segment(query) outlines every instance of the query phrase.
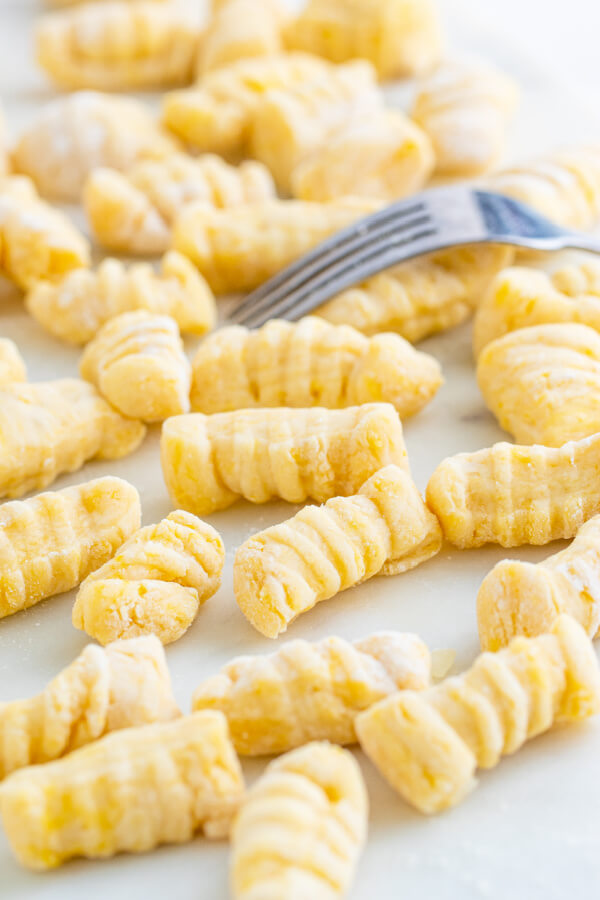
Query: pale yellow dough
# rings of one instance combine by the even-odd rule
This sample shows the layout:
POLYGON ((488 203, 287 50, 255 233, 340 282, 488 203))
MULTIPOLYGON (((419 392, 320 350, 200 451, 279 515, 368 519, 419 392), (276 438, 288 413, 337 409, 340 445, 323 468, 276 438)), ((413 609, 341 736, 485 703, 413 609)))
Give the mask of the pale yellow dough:
POLYGON ((335 326, 315 317, 306 317, 295 324, 272 319, 262 328, 252 331, 240 326, 223 327, 202 342, 194 358, 191 401, 193 410, 208 414, 252 407, 316 407, 339 408, 371 402, 390 402, 402 419, 419 412, 433 397, 442 383, 440 366, 432 357, 417 351, 397 334, 383 334, 368 338, 346 325, 335 326))
POLYGON ((209 71, 234 62, 239 59, 274 56, 282 51, 281 30, 285 16, 284 9, 279 0, 224 0, 216 6, 213 4, 213 15, 202 38, 196 66, 196 74, 199 80, 209 71))
POLYGON ((19 352, 18 348, 12 340, 0 337, 0 389, 7 385, 17 382, 23 382, 27 380, 27 373, 25 363, 19 352))
POLYGON ((433 473, 427 488, 427 501, 441 523, 446 539, 461 548, 477 547, 489 542, 511 547, 526 544, 542 545, 557 539, 572 537, 586 520, 600 512, 600 433, 587 438, 567 443, 561 447, 525 446, 501 443, 474 453, 462 453, 444 460, 433 473))
POLYGON ((9 144, 4 112, 2 105, 0 103, 0 179, 7 175, 11 168, 11 162, 9 154, 9 144))
POLYGON ((114 477, 105 477, 59 491, 43 493, 24 501, 14 501, 0 505, 0 618, 13 614, 56 594, 71 590, 93 571, 106 562, 123 543, 140 525, 141 516, 139 495, 133 485, 114 477))
POLYGON ((139 162, 124 173, 113 169, 99 168, 93 171, 87 180, 84 190, 84 205, 93 235, 101 245, 115 251, 141 255, 154 255, 168 250, 171 240, 171 231, 176 218, 187 204, 198 201, 215 208, 227 208, 264 201, 275 197, 274 182, 265 166, 255 161, 245 161, 235 168, 216 156, 209 154, 196 158, 178 152, 160 160, 139 162))
POLYGON ((207 416, 199 413, 171 418, 164 423, 161 441, 161 461, 166 485, 175 504, 198 515, 208 514, 226 508, 242 497, 254 503, 263 503, 278 496, 291 503, 301 503, 310 498, 322 502, 337 495, 353 495, 372 474, 390 463, 409 469, 401 423, 394 408, 388 404, 366 404, 340 410, 275 408, 271 409, 247 409, 207 416))
POLYGON ((306 506, 292 518, 252 536, 237 551, 234 563, 234 594, 239 607, 251 624, 263 635, 272 639, 286 631, 290 623, 317 604, 378 574, 393 575, 407 571, 437 554, 442 545, 442 533, 438 521, 425 504, 408 472, 390 464, 373 474, 354 496, 334 497, 321 507, 306 506))
POLYGON ((200 712, 171 722, 126 729, 107 736, 57 761, 14 773, 0 785, 0 810, 7 838, 16 857, 22 865, 35 870, 52 869, 74 857, 109 858, 120 852, 146 852, 161 844, 189 842, 200 829, 209 837, 224 837, 245 790, 238 759, 228 736, 226 718, 217 712, 200 712))
POLYGON ((311 743, 270 763, 265 772, 251 788, 235 820, 232 832, 231 868, 232 897, 236 900, 334 900, 346 896, 351 885, 356 865, 366 839, 368 823, 368 796, 358 764, 349 752, 328 743, 311 743))
POLYGON ((122 414, 148 422, 159 422, 171 416, 188 412, 190 407, 191 368, 184 349, 177 324, 173 318, 141 310, 121 314, 105 324, 85 349, 80 361, 80 375, 95 385, 103 396, 122 414))
POLYGON ((81 585, 73 610, 72 619, 75 627, 83 630, 104 645, 118 638, 128 638, 151 634, 156 635, 165 644, 178 640, 192 624, 200 607, 219 589, 225 554, 222 539, 216 530, 189 513, 175 510, 157 524, 144 527, 127 540, 114 556, 100 568, 93 571, 81 585))
POLYGON ((57 85, 67 90, 90 89, 113 91, 161 89, 189 84, 193 79, 193 71, 200 38, 200 31, 192 8, 186 8, 177 3, 133 2, 126 0, 102 0, 84 4, 80 7, 47 14, 39 19, 35 34, 35 47, 37 62, 57 85))
POLYGON ((26 309, 50 334, 69 343, 82 344, 92 340, 102 326, 115 316, 132 310, 144 310, 157 315, 167 315, 174 319, 182 333, 202 335, 215 325, 216 309, 214 297, 206 282, 187 258, 172 250, 163 257, 160 270, 156 272, 150 264, 137 264, 127 267, 117 259, 105 259, 96 270, 81 269, 67 275, 58 283, 38 282, 26 296, 26 309))
POLYGON ((416 635, 388 631, 376 633, 352 643, 338 637, 331 637, 313 644, 300 640, 288 642, 274 654, 238 657, 200 685, 193 697, 193 709, 218 709, 226 715, 234 745, 239 754, 252 756, 281 754, 314 740, 328 740, 337 744, 350 744, 356 741, 353 723, 357 714, 384 697, 400 689, 423 689, 429 685, 431 661, 427 647, 416 635))
POLYGON ((63 756, 116 730, 177 718, 181 714, 172 695, 170 678, 162 646, 155 637, 147 637, 126 641, 117 641, 104 649, 89 644, 75 660, 49 683, 40 694, 29 699, 0 704, 0 780, 21 767, 48 762, 63 756))
POLYGON ((515 753, 527 740, 550 729, 554 724, 585 719, 600 712, 600 674, 596 657, 585 631, 570 616, 562 616, 554 622, 550 633, 534 638, 516 637, 507 648, 495 654, 482 653, 468 671, 421 692, 402 691, 380 702, 357 717, 356 728, 361 747, 395 790, 422 813, 436 813, 458 804, 477 785, 474 775, 477 768, 495 768, 503 755, 515 753))
POLYGON ((0 390, 0 496, 17 497, 31 491, 46 488, 62 473, 76 471, 88 460, 93 458, 109 460, 118 459, 134 451, 144 438, 146 430, 141 422, 123 417, 110 406, 91 385, 79 379, 63 379, 55 381, 31 384, 17 383, 6 385, 0 390))
POLYGON ((588 326, 568 323, 534 326, 509 333, 487 345, 479 357, 477 368, 477 379, 486 403, 504 429, 513 435, 516 441, 523 444, 534 443, 557 447, 569 441, 581 439, 600 431, 600 405, 597 400, 600 389, 600 334, 588 326))

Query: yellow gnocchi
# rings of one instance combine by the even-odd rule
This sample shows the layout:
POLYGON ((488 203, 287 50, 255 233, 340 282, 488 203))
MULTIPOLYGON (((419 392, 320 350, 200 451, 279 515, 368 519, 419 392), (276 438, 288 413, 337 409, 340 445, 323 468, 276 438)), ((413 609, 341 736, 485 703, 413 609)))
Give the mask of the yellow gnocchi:
POLYGON ((100 168, 93 171, 86 182, 84 190, 84 205, 93 235, 101 245, 114 251, 143 255, 154 255, 165 251, 170 247, 172 227, 177 217, 186 205, 195 201, 221 209, 266 201, 275 197, 274 182, 265 166, 255 161, 245 161, 235 168, 213 154, 195 158, 182 154, 173 154, 163 159, 139 162, 124 173, 112 169, 100 168))
POLYGON ((215 7, 213 4, 213 15, 202 38, 196 68, 196 73, 199 79, 208 72, 242 58, 272 56, 282 52, 281 30, 285 14, 279 0, 224 0, 215 7))
POLYGON ((238 759, 229 739, 225 717, 220 713, 208 711, 166 722, 125 729, 77 750, 63 759, 14 773, 0 785, 0 813, 7 838, 16 857, 22 865, 35 870, 50 870, 75 857, 108 858, 120 852, 141 853, 166 843, 175 844, 191 841, 197 831, 202 830, 208 838, 225 836, 245 790, 238 759))
POLYGON ((44 599, 75 587, 91 572, 107 561, 117 549, 140 525, 140 500, 135 488, 120 478, 106 477, 55 492, 47 492, 26 500, 9 502, 0 506, 0 618, 30 607, 44 599))
POLYGON ((390 402, 402 419, 417 413, 432 399, 442 382, 440 367, 434 358, 418 351, 396 334, 381 334, 369 339, 349 326, 334 326, 316 317, 307 317, 295 323, 274 319, 255 331, 238 326, 223 327, 202 342, 193 360, 191 403, 194 411, 209 414, 253 407, 311 407, 341 408, 371 402, 390 402))
POLYGON ((116 730, 177 718, 181 714, 172 695, 170 678, 162 646, 156 638, 148 637, 114 643, 105 649, 89 644, 76 659, 47 685, 41 693, 29 699, 0 703, 0 779, 21 768, 57 759, 116 730))
POLYGON ((550 633, 534 638, 516 637, 508 647, 494 654, 482 653, 468 671, 421 692, 403 691, 381 701, 357 717, 356 728, 361 747, 394 789, 414 807, 426 814, 436 813, 460 803, 476 784, 475 769, 496 767, 502 755, 514 753, 528 740, 550 729, 554 724, 582 720, 600 712, 600 672, 592 646, 582 627, 569 616, 561 616, 554 623, 550 633))
POLYGON ((189 412, 190 400, 191 367, 185 353, 177 324, 173 318, 140 310, 121 314, 107 322, 85 349, 80 361, 80 375, 96 386, 101 394, 122 414, 151 423, 162 421, 170 416, 189 412))
POLYGON ((198 413, 168 419, 163 425, 161 441, 161 462, 166 485, 175 504, 197 515, 209 514, 228 507, 241 497, 254 503, 263 503, 277 496, 291 503, 302 503, 309 497, 321 502, 335 496, 353 494, 371 475, 382 467, 392 463, 408 470, 408 463, 400 419, 392 406, 387 404, 365 404, 340 410, 275 408, 271 409, 245 409, 208 416, 198 413))
POLYGON ((92 340, 100 328, 111 319, 128 311, 145 310, 156 315, 166 315, 174 319, 182 332, 201 335, 213 327, 216 319, 215 300, 206 282, 191 263, 181 254, 171 251, 162 258, 160 274, 147 264, 138 264, 127 267, 117 259, 105 259, 96 270, 80 269, 67 275, 59 283, 39 282, 27 294, 25 302, 28 312, 53 336, 72 344, 82 344, 92 340))
POLYGON ((51 13, 40 18, 35 37, 36 60, 55 84, 68 90, 91 89, 110 91, 152 89, 162 89, 191 83, 200 36, 200 30, 191 11, 176 3, 159 3, 143 0, 133 3, 122 0, 86 3, 79 8, 51 13))
POLYGON ((244 615, 259 632, 269 638, 276 638, 300 615, 339 593, 378 574, 393 575, 407 571, 437 554, 441 548, 442 534, 438 521, 426 506, 409 474, 395 465, 389 465, 374 473, 353 496, 334 497, 321 507, 307 506, 287 521, 254 535, 238 549, 234 563, 234 590, 237 603, 244 615))
POLYGON ((235 900, 257 900, 261 898, 309 898, 331 900, 345 896, 350 887, 358 859, 366 839, 368 822, 368 797, 359 766, 349 752, 328 743, 312 743, 274 760, 250 790, 236 817, 232 831, 231 869, 232 894, 235 900))
POLYGON ((517 330, 488 344, 478 359, 477 379, 486 403, 504 429, 513 435, 516 441, 523 444, 536 443, 557 447, 571 440, 577 440, 600 431, 600 407, 597 400, 600 387, 600 334, 587 326, 578 324, 548 324, 517 330))
POLYGON ((62 473, 76 471, 89 459, 118 459, 134 451, 144 438, 146 430, 142 423, 122 416, 111 407, 92 386, 79 379, 63 379, 55 381, 30 384, 13 383, 0 388, 0 496, 17 497, 30 491, 43 489, 49 485, 62 473))
POLYGON ((384 697, 400 689, 421 690, 429 685, 431 662, 428 649, 416 635, 389 631, 376 633, 353 643, 334 636, 313 644, 300 640, 288 642, 275 654, 239 657, 202 683, 194 693, 193 709, 219 709, 227 718, 234 746, 239 754, 252 756, 281 754, 314 740, 328 740, 337 744, 350 744, 356 741, 353 722, 357 714, 384 697), (312 699, 306 703, 308 693, 312 699))
POLYGON ((13 151, 13 161, 16 170, 32 178, 41 194, 56 200, 78 201, 86 178, 94 168, 105 166, 124 171, 142 159, 160 159, 177 151, 177 142, 159 127, 148 109, 140 103, 130 98, 114 97, 91 91, 80 91, 51 102, 44 106, 37 117, 21 135, 13 151))
POLYGON ((164 645, 181 638, 193 622, 200 608, 219 588, 225 555, 222 539, 216 530, 189 513, 175 510, 157 524, 144 527, 128 539, 111 559, 91 573, 80 587, 73 610, 73 624, 103 644, 119 639, 151 634, 157 636, 164 645))
POLYGON ((12 340, 0 337, 0 389, 7 385, 16 382, 23 382, 27 380, 27 374, 25 362, 22 358, 16 345, 12 340))

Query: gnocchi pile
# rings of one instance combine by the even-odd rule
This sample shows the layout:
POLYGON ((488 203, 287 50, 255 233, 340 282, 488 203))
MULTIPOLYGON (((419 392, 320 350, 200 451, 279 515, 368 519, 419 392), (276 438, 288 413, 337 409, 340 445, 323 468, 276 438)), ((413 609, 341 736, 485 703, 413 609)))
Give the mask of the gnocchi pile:
POLYGON ((358 745, 399 797, 423 814, 434 814, 465 801, 476 775, 556 723, 585 720, 600 712, 600 670, 591 641, 600 629, 600 264, 586 259, 554 265, 500 246, 466 246, 404 263, 348 289, 296 323, 274 319, 255 331, 224 323, 220 295, 248 293, 327 237, 394 200, 414 194, 438 178, 478 178, 489 188, 523 200, 566 227, 591 229, 600 222, 600 143, 571 147, 507 166, 504 156, 520 91, 509 75, 480 60, 450 56, 432 0, 309 0, 295 17, 280 0, 213 0, 206 22, 178 0, 49 0, 31 38, 39 66, 61 91, 18 135, 0 114, 0 272, 18 291, 40 339, 80 346, 79 376, 32 382, 17 344, 0 339, 0 619, 77 588, 71 624, 93 640, 35 696, 0 704, 0 817, 13 854, 24 867, 46 871, 76 857, 105 858, 193 840, 230 838, 230 889, 235 900, 333 900, 347 895, 367 837, 369 802, 361 768, 348 746, 358 745), (189 713, 175 703, 164 647, 184 637, 205 603, 218 610, 223 572, 232 570, 236 620, 273 642, 321 603, 376 576, 398 577, 418 566, 433 566, 446 541, 460 550, 546 544, 562 537, 573 543, 539 563, 504 559, 487 574, 474 600, 482 652, 463 674, 439 678, 422 638, 378 624, 371 634, 280 642, 272 652, 233 658, 195 685, 189 713), (423 497, 412 477, 402 424, 430 405, 444 381, 441 363, 412 344, 474 317, 473 372, 489 410, 516 441, 448 457, 434 470, 423 497), (111 474, 62 489, 53 482, 95 460, 117 460, 137 452, 151 429, 160 430, 160 465, 172 512, 142 528, 143 494, 111 474), (213 515, 246 500, 249 527, 240 547, 226 547, 213 515), (404 110, 388 106, 383 84, 411 76, 413 99, 404 110), (264 529, 254 508, 276 498, 301 507, 264 529), (248 789, 239 757, 276 756, 248 789), (80 229, 58 202, 80 205, 87 227, 80 229), (160 91, 159 109, 125 91, 160 91))

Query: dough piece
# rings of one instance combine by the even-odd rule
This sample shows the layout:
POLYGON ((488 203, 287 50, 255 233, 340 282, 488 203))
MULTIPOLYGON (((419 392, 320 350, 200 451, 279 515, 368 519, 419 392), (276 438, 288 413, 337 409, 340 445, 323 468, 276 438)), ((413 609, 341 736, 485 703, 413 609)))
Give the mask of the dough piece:
POLYGON ((0 181, 0 273, 26 290, 42 279, 56 281, 72 270, 87 266, 91 263, 89 243, 65 215, 40 199, 30 179, 24 176, 10 176, 0 181))
POLYGON ((421 690, 429 685, 431 661, 428 649, 416 635, 389 631, 376 633, 352 643, 336 636, 312 644, 301 640, 288 642, 275 654, 238 657, 200 685, 193 697, 193 709, 218 709, 226 715, 234 745, 239 754, 252 756, 281 754, 314 740, 328 740, 337 744, 350 744, 356 741, 353 723, 357 714, 384 697, 402 688, 421 690))
POLYGON ((518 90, 513 80, 492 66, 475 61, 455 61, 447 62, 420 83, 412 115, 414 119, 430 137, 435 153, 436 169, 440 174, 469 176, 482 174, 494 167, 503 155, 508 126, 517 102, 518 90))
POLYGON ((0 388, 15 382, 25 382, 27 379, 26 365, 15 343, 10 339, 0 337, 0 388))
POLYGON ((515 638, 508 647, 496 654, 482 653, 468 671, 421 692, 403 691, 381 701, 357 717, 356 730, 362 748, 393 788, 406 800, 424 814, 436 813, 458 804, 476 785, 474 774, 477 768, 495 768, 503 755, 514 753, 528 740, 550 729, 554 724, 585 719, 600 712, 600 672, 592 646, 583 629, 570 616, 561 616, 554 623, 550 634, 534 638, 515 638))
POLYGON ((309 898, 313 900, 332 900, 345 896, 351 885, 356 865, 366 839, 368 823, 368 797, 359 766, 349 752, 328 743, 311 743, 273 761, 249 791, 233 825, 231 875, 233 897, 237 900, 309 898))
POLYGON ((234 590, 237 603, 248 620, 263 635, 273 639, 285 631, 290 623, 317 604, 378 574, 393 575, 407 571, 437 554, 442 545, 442 532, 436 517, 428 510, 409 474, 393 464, 373 474, 354 496, 336 497, 321 507, 306 506, 292 518, 252 536, 237 551, 234 564, 234 590))
POLYGON ((47 487, 62 473, 76 471, 88 460, 94 458, 108 460, 119 459, 134 451, 145 437, 146 429, 140 422, 122 417, 98 394, 92 386, 79 379, 63 379, 55 381, 27 384, 16 383, 4 386, 0 391, 0 496, 17 497, 29 492, 47 487))
POLYGON ((408 262, 374 276, 356 287, 344 291, 317 309, 316 314, 335 324, 348 324, 369 335, 384 331, 396 331, 408 340, 416 342, 432 334, 452 328, 470 317, 495 275, 513 261, 514 252, 511 248, 488 245, 458 248, 408 262))
POLYGON ((356 58, 363 58, 372 61, 382 79, 410 76, 428 70, 437 64, 441 56, 443 43, 440 23, 436 8, 431 0, 308 0, 307 4, 296 20, 291 23, 285 35, 288 48, 317 54, 337 63, 356 58))
POLYGON ((105 649, 89 644, 76 659, 47 685, 41 693, 29 699, 0 704, 0 780, 19 768, 54 760, 98 739, 112 731, 176 718, 181 714, 172 695, 170 678, 162 646, 155 637, 146 637, 128 641, 117 641, 105 649))
POLYGON ((94 170, 85 184, 84 203, 94 238, 102 245, 115 251, 141 255, 154 255, 166 251, 170 245, 172 227, 177 217, 187 204, 197 201, 216 208, 226 208, 265 201, 275 196, 274 183, 267 169, 259 162, 247 161, 234 168, 213 154, 195 158, 182 154, 174 154, 164 159, 138 163, 125 173, 101 168, 94 170))
POLYGON ((474 352, 477 357, 486 345, 492 341, 518 329, 538 325, 554 323, 581 323, 600 331, 600 261, 585 258, 582 262, 562 266, 551 273, 535 268, 522 266, 509 268, 498 274, 476 312, 474 324, 474 352))
POLYGON ((7 175, 11 167, 11 162, 9 154, 9 144, 5 119, 4 113, 2 105, 0 105, 0 179, 7 175))
POLYGON ((130 535, 140 526, 141 512, 138 492, 131 484, 114 477, 105 477, 55 492, 44 493, 23 501, 14 501, 0 505, 0 618, 30 607, 51 596, 73 589, 89 574, 108 560, 130 535))
POLYGON ((80 375, 95 385, 103 396, 122 414, 148 422, 159 422, 171 416, 189 412, 189 401, 191 370, 175 320, 168 316, 163 316, 141 310, 122 314, 106 323, 85 350, 80 361, 80 375))
POLYGON ((198 203, 186 207, 177 220, 173 232, 173 246, 192 260, 217 294, 251 291, 269 278, 336 232, 350 225, 355 221, 376 211, 379 204, 365 198, 342 198, 329 204, 311 203, 295 200, 273 200, 249 206, 223 210, 214 209, 198 203))
POLYGON ((520 444, 536 443, 557 447, 569 441, 586 437, 600 431, 600 334, 587 326, 578 324, 550 324, 521 329, 490 343, 480 355, 477 368, 477 379, 486 403, 504 429, 513 435, 520 444))
POLYGON ((215 325, 216 311, 214 298, 206 282, 187 258, 171 250, 162 260, 160 275, 149 264, 138 264, 127 267, 115 259, 105 259, 96 270, 78 270, 68 275, 58 284, 38 283, 26 297, 26 309, 48 332, 60 339, 73 344, 82 344, 92 340, 103 325, 119 314, 135 310, 144 310, 159 315, 168 315, 174 319, 182 332, 202 335, 215 325))
POLYGON ((382 467, 392 463, 409 470, 401 423, 394 408, 388 404, 365 404, 340 410, 275 408, 271 409, 247 409, 207 416, 198 413, 169 419, 162 425, 161 458, 164 477, 171 496, 175 504, 198 515, 208 514, 226 508, 242 497, 257 504, 279 497, 291 503, 301 503, 310 498, 321 502, 336 496, 353 495, 371 475, 382 467))
POLYGON ((542 545, 554 540, 573 537, 583 522, 600 512, 600 434, 568 443, 559 448, 539 446, 523 446, 501 443, 474 453, 464 453, 445 459, 434 472, 427 487, 427 502, 441 523, 446 539, 462 549, 477 547, 489 542, 511 547, 527 544, 542 545))
POLYGON ((213 7, 213 15, 201 43, 196 70, 199 79, 209 71, 243 58, 277 56, 282 50, 281 29, 285 14, 279 0, 224 0, 217 7, 213 7))
POLYGON ((422 189, 434 169, 434 156, 430 140, 423 131, 400 111, 387 109, 355 117, 331 136, 293 170, 291 181, 292 193, 298 198, 309 201, 327 202, 349 194, 388 201, 399 199, 422 189))
POLYGON ((600 219, 600 145, 578 146, 508 168, 490 177, 486 183, 490 189, 513 197, 532 206, 539 212, 565 228, 591 229, 600 219))
POLYGON ((398 335, 383 334, 367 338, 349 326, 333 326, 316 317, 307 317, 295 323, 272 319, 260 329, 249 330, 241 326, 231 326, 221 329, 202 342, 194 358, 191 400, 193 410, 207 414, 254 407, 311 407, 341 408, 371 402, 390 402, 402 419, 418 413, 433 397, 442 383, 440 366, 434 358, 416 350, 398 335))
POLYGON ((334 68, 329 63, 311 55, 298 53, 283 53, 275 56, 242 59, 208 73, 196 88, 167 94, 163 104, 163 122, 172 132, 197 151, 229 155, 245 155, 248 151, 248 142, 251 124, 261 97, 270 89, 288 90, 305 83, 331 79, 334 68))
POLYGON ((9 844, 21 864, 36 871, 54 868, 74 857, 107 858, 122 852, 144 852, 166 843, 176 844, 191 841, 196 831, 203 830, 207 837, 224 837, 244 792, 243 778, 237 757, 228 736, 226 718, 221 713, 207 711, 163 723, 122 730, 80 749, 60 760, 14 773, 0 787, 0 812, 9 844))
POLYGON ((485 578, 478 592, 477 607, 480 641, 483 649, 494 651, 506 645, 516 635, 534 636, 548 631, 559 614, 568 613, 581 624, 590 638, 595 638, 600 628, 600 516, 596 516, 580 528, 571 546, 536 565, 515 560, 504 560, 497 564, 485 578))
POLYGON ((86 178, 93 169, 102 166, 124 171, 142 159, 160 159, 176 152, 178 143, 157 125, 149 109, 132 98, 115 97, 94 92, 81 91, 53 101, 45 105, 37 117, 21 135, 13 153, 15 169, 31 177, 41 194, 55 200, 78 201, 86 178))
POLYGON ((291 176, 296 166, 325 144, 332 135, 352 118, 363 116, 381 108, 383 98, 376 84, 376 74, 370 64, 364 60, 356 60, 341 66, 332 66, 327 77, 282 88, 268 90, 258 102, 251 126, 249 151, 251 156, 259 160, 269 168, 280 190, 288 194, 291 189, 291 176))
POLYGON ((116 639, 151 634, 156 635, 165 645, 182 637, 194 620, 200 607, 219 589, 225 554, 222 539, 214 528, 186 512, 174 511, 157 524, 144 527, 130 538, 109 561, 89 575, 81 586, 74 606, 72 618, 74 626, 86 632, 104 645, 116 639))
POLYGON ((201 34, 192 10, 187 10, 177 3, 131 2, 124 0, 105 0, 101 2, 85 3, 81 8, 46 14, 39 19, 35 39, 37 61, 54 83, 67 90, 90 89, 117 91, 151 89, 157 90, 189 84, 193 78, 194 64, 201 34))

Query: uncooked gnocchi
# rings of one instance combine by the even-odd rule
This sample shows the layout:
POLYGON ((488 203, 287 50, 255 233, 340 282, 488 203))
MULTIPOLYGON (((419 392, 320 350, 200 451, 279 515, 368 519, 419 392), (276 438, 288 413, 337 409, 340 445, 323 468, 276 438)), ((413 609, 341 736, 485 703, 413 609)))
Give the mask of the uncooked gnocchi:
POLYGON ((342 410, 277 408, 271 409, 247 409, 207 416, 197 413, 168 419, 163 426, 161 442, 161 462, 167 487, 175 504, 198 515, 208 514, 226 508, 242 497, 254 503, 263 503, 277 496, 291 503, 301 503, 310 498, 322 502, 337 495, 353 495, 370 476, 384 466, 392 463, 408 470, 408 462, 400 420, 392 405, 380 403, 351 407, 342 410))
POLYGON ((27 380, 27 375, 25 363, 21 356, 17 347, 12 340, 0 337, 0 389, 7 385, 16 382, 23 382, 27 380))
POLYGON ((219 588, 225 553, 221 537, 212 527, 186 512, 174 511, 157 524, 144 527, 127 540, 110 560, 90 574, 80 587, 73 610, 73 624, 103 644, 117 639, 154 634, 165 644, 178 640, 192 624, 200 608, 219 588))
POLYGON ((422 813, 436 813, 460 803, 476 784, 474 775, 477 768, 495 768, 503 755, 514 753, 528 740, 548 730, 556 723, 582 720, 600 712, 600 672, 593 648, 583 629, 570 616, 561 616, 554 623, 550 633, 534 638, 516 637, 507 648, 494 654, 482 653, 468 671, 421 692, 403 691, 381 701, 357 717, 356 728, 361 747, 396 791, 422 813))
POLYGON ((285 15, 283 8, 278 0, 223 0, 216 7, 213 3, 213 15, 201 41, 196 68, 196 73, 199 79, 212 70, 231 63, 241 58, 272 56, 282 52, 281 30, 285 15))

